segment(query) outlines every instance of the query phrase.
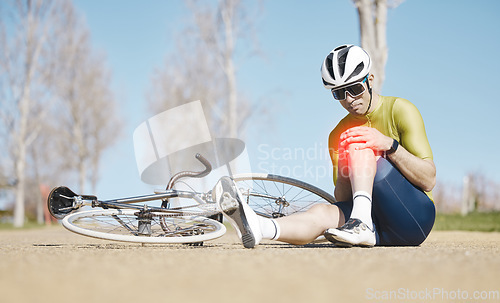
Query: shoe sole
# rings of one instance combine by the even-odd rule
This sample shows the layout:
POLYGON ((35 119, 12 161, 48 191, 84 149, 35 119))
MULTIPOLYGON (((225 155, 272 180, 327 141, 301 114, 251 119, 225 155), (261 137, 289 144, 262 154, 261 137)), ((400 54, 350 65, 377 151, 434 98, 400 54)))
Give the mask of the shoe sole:
POLYGON ((248 223, 247 219, 244 212, 242 202, 241 202, 234 198, 226 192, 224 192, 223 197, 223 201, 219 204, 222 211, 227 217, 231 221, 232 225, 236 225, 239 230, 241 234, 241 239, 243 244, 245 248, 251 248, 255 247, 255 238, 248 223))
POLYGON ((336 238, 332 235, 330 234, 326 234, 325 232, 325 235, 324 235, 326 239, 334 244, 335 246, 345 248, 349 248, 353 247, 353 244, 346 242, 341 241, 336 238))
POLYGON ((354 246, 361 247, 371 247, 375 246, 375 245, 367 243, 362 243, 364 242, 357 244, 353 244, 349 242, 346 242, 336 238, 335 235, 334 235, 326 233, 324 235, 327 240, 331 242, 336 246, 346 248, 350 248, 354 246))

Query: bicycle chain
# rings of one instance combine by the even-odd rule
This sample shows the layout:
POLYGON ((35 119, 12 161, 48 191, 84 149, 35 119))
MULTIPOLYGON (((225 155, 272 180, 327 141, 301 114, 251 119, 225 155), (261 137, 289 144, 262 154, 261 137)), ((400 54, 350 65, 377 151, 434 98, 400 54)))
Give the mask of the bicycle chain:
MULTIPOLYGON (((154 216, 161 217, 174 217, 195 216, 208 217, 219 213, 218 211, 214 211, 194 212, 178 212, 172 213, 154 212, 154 211, 147 215, 151 215, 150 219, 154 216)), ((135 215, 139 215, 138 211, 135 215)), ((142 217, 145 214, 141 214, 142 217)))

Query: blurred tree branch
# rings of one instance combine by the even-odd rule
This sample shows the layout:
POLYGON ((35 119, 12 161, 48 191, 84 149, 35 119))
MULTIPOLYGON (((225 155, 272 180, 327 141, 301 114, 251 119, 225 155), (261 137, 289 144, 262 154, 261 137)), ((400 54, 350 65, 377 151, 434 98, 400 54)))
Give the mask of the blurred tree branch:
MULTIPOLYGON (((217 137, 241 137, 243 126, 251 111, 250 102, 242 97, 237 88, 237 69, 235 61, 239 42, 243 40, 248 44, 256 46, 252 37, 253 27, 252 18, 248 18, 249 8, 240 0, 220 0, 214 7, 213 2, 209 3, 201 1, 190 0, 186 2, 193 19, 189 26, 179 34, 174 52, 167 55, 164 67, 157 70, 153 76, 151 89, 148 98, 150 106, 155 113, 191 101, 200 100, 204 106, 206 116, 213 135, 217 137)), ((247 51, 253 47, 249 46, 247 51)))

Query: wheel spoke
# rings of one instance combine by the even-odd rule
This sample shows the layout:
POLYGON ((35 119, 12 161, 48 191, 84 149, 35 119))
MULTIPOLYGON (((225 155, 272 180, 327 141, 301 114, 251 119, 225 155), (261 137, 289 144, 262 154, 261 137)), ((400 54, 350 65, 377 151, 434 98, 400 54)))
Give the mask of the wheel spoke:
POLYGON ((315 187, 303 182, 293 179, 274 175, 254 174, 247 174, 245 175, 238 175, 233 178, 238 185, 238 188, 242 189, 242 193, 246 195, 249 205, 258 213, 262 215, 269 216, 277 215, 278 216, 289 215, 298 212, 304 212, 315 204, 332 204, 335 200, 331 195, 315 187))

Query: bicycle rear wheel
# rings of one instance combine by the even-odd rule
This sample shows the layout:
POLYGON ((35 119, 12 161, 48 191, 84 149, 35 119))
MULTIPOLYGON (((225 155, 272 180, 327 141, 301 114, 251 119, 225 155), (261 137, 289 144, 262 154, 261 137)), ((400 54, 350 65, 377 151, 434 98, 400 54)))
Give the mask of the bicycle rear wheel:
POLYGON ((103 239, 127 242, 146 243, 169 243, 173 244, 182 243, 197 243, 218 238, 225 234, 226 230, 225 226, 219 222, 202 216, 184 216, 159 212, 149 212, 146 214, 141 214, 138 210, 130 209, 109 209, 107 210, 93 210, 77 212, 73 214, 66 216, 62 221, 63 226, 71 231, 83 235, 103 239))
POLYGON ((315 204, 330 204, 336 202, 334 197, 323 190, 307 183, 295 179, 277 175, 257 173, 249 173, 232 176, 244 197, 246 198, 249 205, 258 214, 265 217, 274 218, 290 215, 294 213, 306 211, 315 204))

